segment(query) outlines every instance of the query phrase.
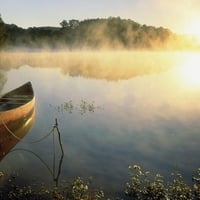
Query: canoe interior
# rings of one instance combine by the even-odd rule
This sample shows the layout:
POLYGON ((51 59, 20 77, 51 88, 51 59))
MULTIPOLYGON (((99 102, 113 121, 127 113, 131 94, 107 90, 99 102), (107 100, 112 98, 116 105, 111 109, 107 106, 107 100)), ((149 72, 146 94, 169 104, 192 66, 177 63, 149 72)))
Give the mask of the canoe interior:
POLYGON ((9 110, 14 109, 21 106, 26 104, 33 99, 34 95, 32 86, 30 82, 28 82, 23 85, 7 93, 0 97, 0 112, 6 111, 9 110))

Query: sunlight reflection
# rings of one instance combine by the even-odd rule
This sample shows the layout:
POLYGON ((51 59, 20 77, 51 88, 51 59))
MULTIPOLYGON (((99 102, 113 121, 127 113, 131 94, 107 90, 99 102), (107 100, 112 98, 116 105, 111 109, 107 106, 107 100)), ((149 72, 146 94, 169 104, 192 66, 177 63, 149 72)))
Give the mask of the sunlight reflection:
POLYGON ((183 82, 187 84, 187 86, 198 87, 200 87, 200 57, 198 53, 194 53, 190 54, 184 55, 183 61, 179 67, 180 67, 179 72, 181 78, 183 82))

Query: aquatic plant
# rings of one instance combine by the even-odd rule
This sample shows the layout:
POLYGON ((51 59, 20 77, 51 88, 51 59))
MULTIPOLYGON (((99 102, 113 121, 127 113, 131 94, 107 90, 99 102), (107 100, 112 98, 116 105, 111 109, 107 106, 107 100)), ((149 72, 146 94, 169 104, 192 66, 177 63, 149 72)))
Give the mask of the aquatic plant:
POLYGON ((97 108, 94 104, 94 102, 92 102, 90 103, 84 100, 81 100, 81 102, 79 106, 79 107, 76 108, 80 111, 81 115, 85 114, 87 112, 94 112, 95 110, 95 108, 97 108))
POLYGON ((59 187, 54 186, 51 188, 49 188, 43 184, 38 188, 40 189, 36 189, 35 185, 24 186, 20 186, 16 184, 16 176, 15 178, 14 176, 9 179, 7 185, 0 189, 0 199, 13 200, 22 200, 20 199, 27 200, 103 200, 104 198, 104 193, 102 190, 98 189, 91 189, 92 180, 93 179, 89 178, 85 181, 80 177, 76 178, 70 182, 64 181, 62 183, 59 187))
POLYGON ((74 108, 74 106, 72 100, 68 101, 63 103, 65 104, 63 104, 64 106, 63 105, 64 110, 68 111, 69 113, 73 113, 72 112, 74 108))
POLYGON ((185 183, 184 182, 182 175, 179 173, 172 173, 172 182, 169 183, 167 190, 167 195, 169 199, 186 200, 194 199, 193 198, 192 193, 192 189, 185 183))
POLYGON ((193 191, 195 199, 200 199, 200 168, 198 168, 195 177, 194 175, 192 179, 194 183, 193 187, 193 191))
POLYGON ((165 199, 165 191, 163 181, 163 177, 159 174, 157 174, 153 177, 148 170, 144 172, 142 171, 140 166, 138 165, 132 165, 134 166, 129 166, 130 172, 130 181, 126 183, 126 187, 125 192, 126 195, 133 198, 134 199, 165 199))
MULTIPOLYGON (((192 178, 193 182, 192 186, 187 185, 184 181, 183 177, 180 173, 176 172, 171 174, 171 179, 169 182, 165 182, 164 177, 158 173, 154 175, 151 172, 142 170, 142 168, 138 165, 129 165, 130 175, 129 180, 125 186, 125 191, 126 199, 143 200, 195 200, 200 199, 200 167, 192 178)), ((92 178, 90 177, 84 181, 80 176, 76 178, 71 181, 62 181, 59 186, 54 185, 51 189, 43 184, 39 187, 33 184, 26 186, 20 186, 16 184, 17 176, 12 176, 4 186, 5 187, 0 188, 0 199, 13 200, 21 200, 19 199, 28 200, 93 200, 105 200, 103 199, 112 200, 121 200, 124 198, 114 197, 105 197, 103 190, 99 189, 94 189, 92 186, 92 178)), ((5 176, 2 171, 0 179, 5 176)))
POLYGON ((51 104, 50 103, 50 107, 54 107, 57 112, 62 112, 60 113, 66 112, 70 113, 70 114, 74 112, 72 111, 77 111, 82 115, 87 113, 91 113, 95 112, 96 109, 100 109, 100 107, 95 105, 96 104, 92 101, 93 102, 89 102, 85 100, 81 100, 80 103, 77 104, 75 103, 71 100, 68 100, 63 103, 59 105, 54 106, 51 104))
POLYGON ((167 184, 164 180, 164 177, 159 174, 154 175, 154 176, 148 171, 143 171, 139 165, 131 165, 133 166, 129 166, 130 174, 130 180, 126 184, 125 192, 126 196, 130 197, 130 199, 141 200, 176 200, 191 200, 200 199, 200 168, 198 169, 196 174, 193 178, 193 186, 190 186, 185 183, 183 178, 181 174, 177 172, 171 174, 171 181, 167 182, 167 184))
POLYGON ((66 199, 73 200, 81 200, 79 199, 86 200, 92 199, 95 200, 99 200, 104 199, 104 192, 101 190, 90 190, 89 188, 92 182, 91 176, 85 183, 81 177, 78 177, 72 181, 67 188, 66 197, 66 199))

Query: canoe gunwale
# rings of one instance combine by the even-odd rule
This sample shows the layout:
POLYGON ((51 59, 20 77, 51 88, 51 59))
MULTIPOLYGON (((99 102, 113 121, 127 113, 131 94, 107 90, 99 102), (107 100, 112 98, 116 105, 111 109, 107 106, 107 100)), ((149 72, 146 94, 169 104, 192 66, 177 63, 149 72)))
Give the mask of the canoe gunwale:
MULTIPOLYGON (((13 94, 17 94, 19 93, 21 95, 28 95, 29 98, 23 104, 17 105, 14 106, 9 109, 0 111, 0 129, 2 125, 2 122, 6 124, 12 123, 14 121, 24 117, 34 108, 35 108, 35 98, 32 86, 30 82, 27 82, 21 86, 3 95, 0 99, 1 102, 1 98, 7 98, 7 97, 11 98, 13 94)), ((6 102, 5 103, 6 105, 6 102)))

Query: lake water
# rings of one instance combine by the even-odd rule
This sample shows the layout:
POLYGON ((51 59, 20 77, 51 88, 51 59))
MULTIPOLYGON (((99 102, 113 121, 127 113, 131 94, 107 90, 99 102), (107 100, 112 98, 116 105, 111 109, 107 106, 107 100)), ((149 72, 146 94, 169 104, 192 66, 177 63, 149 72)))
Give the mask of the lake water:
MULTIPOLYGON (((93 176, 94 187, 103 188, 106 192, 118 194, 123 193, 125 183, 128 179, 128 165, 139 164, 144 169, 155 173, 159 172, 167 178, 175 171, 181 172, 187 182, 191 184, 191 177, 200 165, 199 157, 200 153, 200 72, 199 53, 173 52, 169 53, 165 52, 90 52, 18 53, 14 53, 2 53, 0 61, 0 93, 2 94, 22 84, 27 81, 31 81, 35 92, 36 100, 36 108, 35 121, 32 128, 22 141, 17 144, 13 149, 20 149, 6 155, 0 163, 0 170, 5 173, 4 182, 12 173, 19 174, 18 182, 28 184, 34 182, 38 183, 53 184, 52 176, 38 157, 28 151, 33 151, 37 155, 52 169, 53 161, 53 144, 52 135, 39 143, 28 143, 43 137, 51 131, 57 118, 61 135, 64 154, 59 180, 71 180, 77 176, 86 177, 93 176)), ((55 137, 56 151, 56 168, 58 168, 61 152, 58 144, 57 137, 55 137)))

